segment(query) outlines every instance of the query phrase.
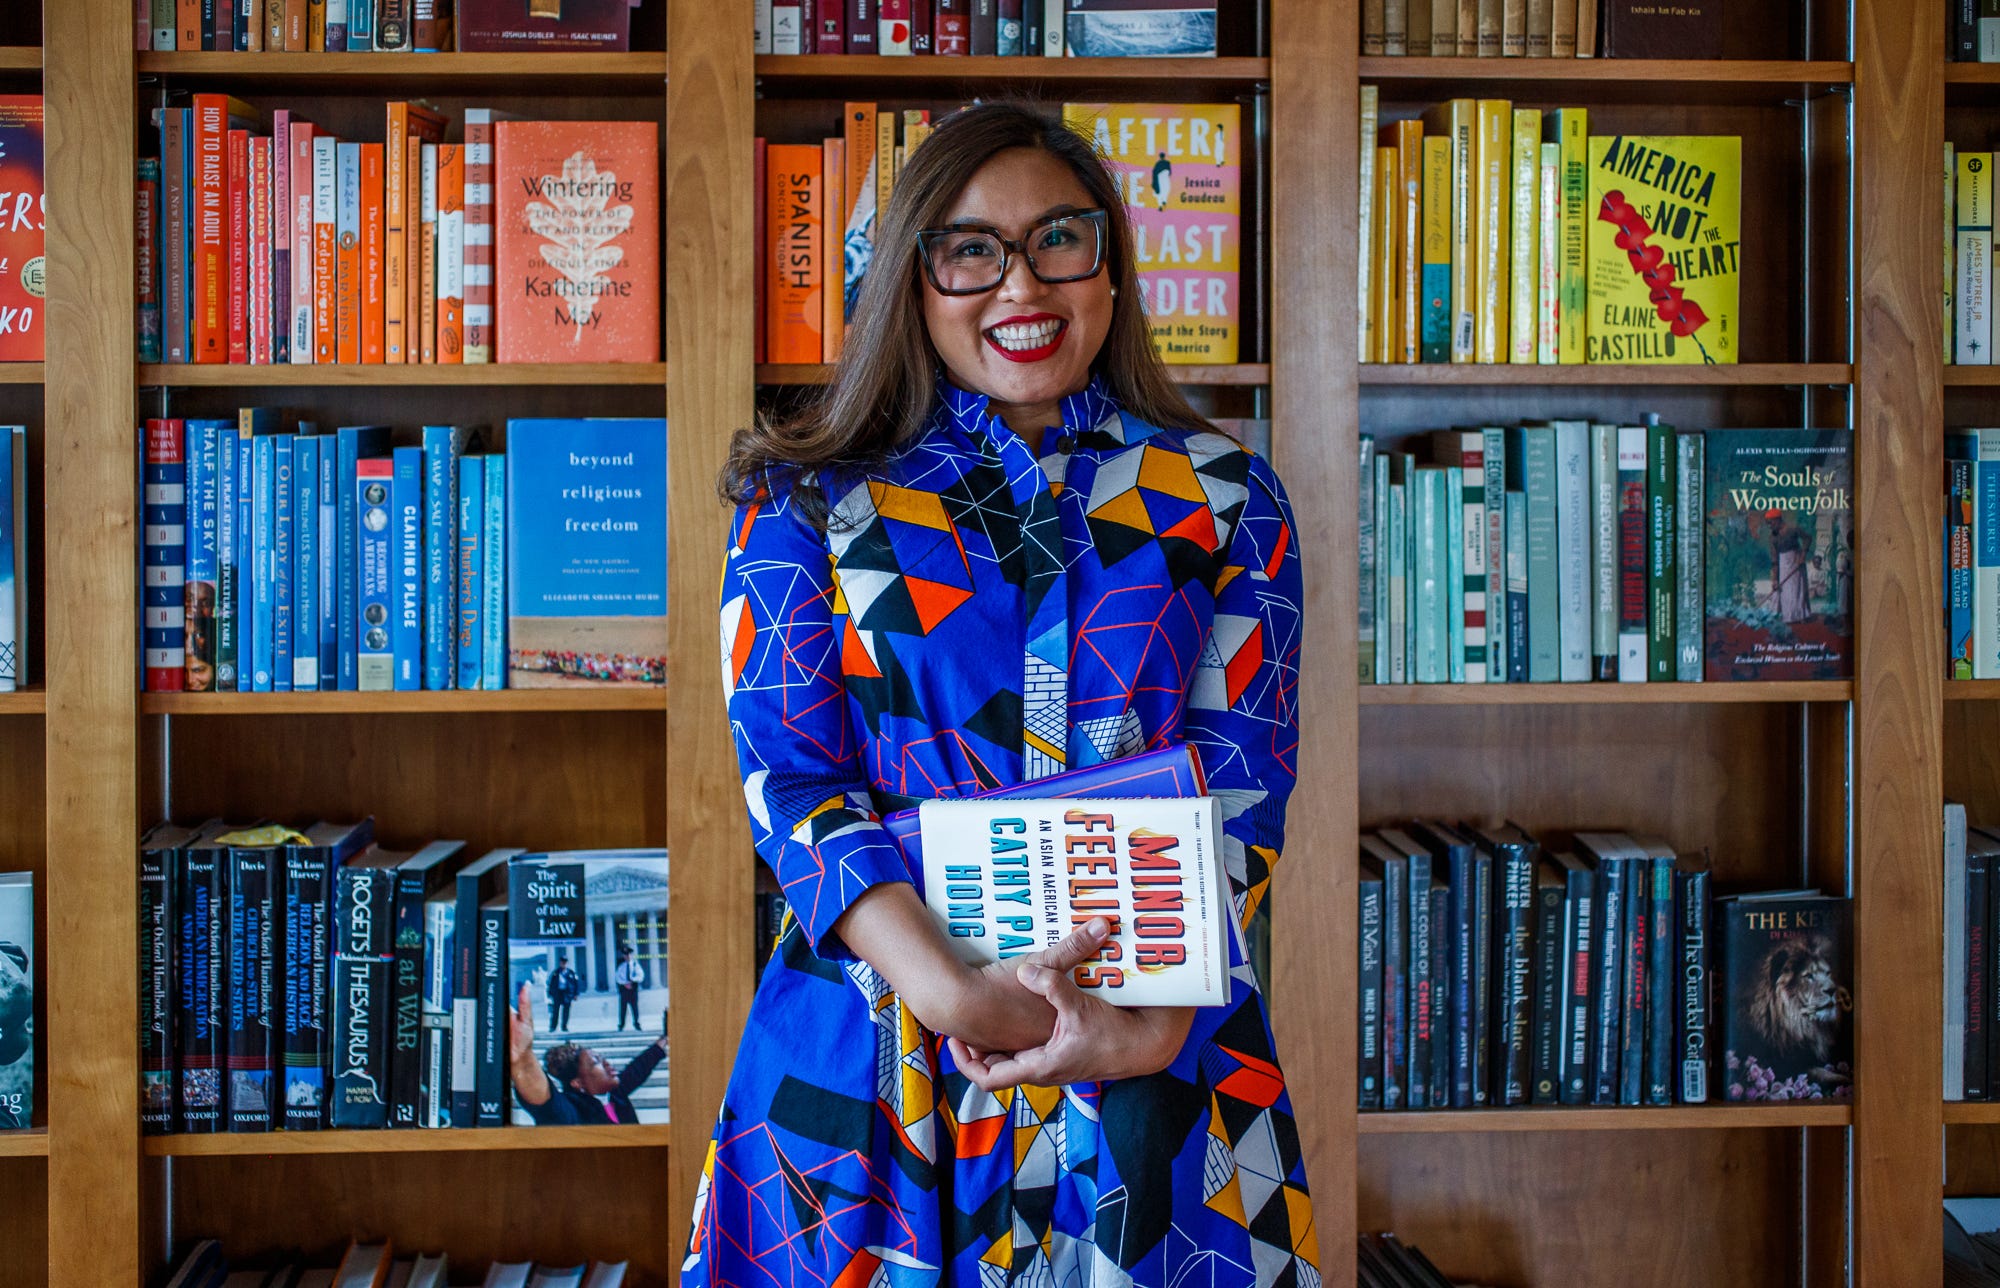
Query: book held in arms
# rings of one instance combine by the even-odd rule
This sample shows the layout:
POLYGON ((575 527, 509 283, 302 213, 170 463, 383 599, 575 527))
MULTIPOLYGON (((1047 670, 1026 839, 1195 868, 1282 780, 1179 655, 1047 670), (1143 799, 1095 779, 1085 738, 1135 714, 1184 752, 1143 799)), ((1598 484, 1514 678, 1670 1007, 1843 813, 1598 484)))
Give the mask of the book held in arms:
POLYGON ((29 1127, 35 1098, 34 1012, 36 965, 34 958, 34 874, 27 872, 0 873, 0 1131, 29 1127))
POLYGON ((0 362, 37 362, 43 360, 45 308, 43 99, 41 95, 0 95, 0 362))
POLYGON ((1807 890, 1720 897, 1714 910, 1717 951, 1724 1095, 1731 1101, 1853 1100, 1856 1072, 1853 1061, 1853 969, 1850 901, 1807 890))
POLYGON ((1074 103, 1063 106, 1065 124, 1091 140, 1118 182, 1131 226, 1144 309, 1158 353, 1169 364, 1234 364, 1238 359, 1241 319, 1240 263, 1242 159, 1245 143, 1238 104, 1158 104, 1074 103))
POLYGON ((1718 364, 1738 362, 1739 331, 1741 139, 1733 136, 1614 136, 1589 139, 1588 317, 1586 343, 1590 363, 1718 364))
POLYGON ((507 1005, 515 1006, 525 989, 534 1022, 533 1059, 543 1066, 555 1094, 544 1104, 529 1104, 516 1084, 512 1120, 516 1126, 555 1123, 663 1123, 669 1121, 664 1020, 668 999, 669 857, 663 848, 517 854, 509 860, 508 903, 507 1005), (586 1085, 576 1061, 585 1052, 593 1052, 616 1087, 615 1092, 586 1085))

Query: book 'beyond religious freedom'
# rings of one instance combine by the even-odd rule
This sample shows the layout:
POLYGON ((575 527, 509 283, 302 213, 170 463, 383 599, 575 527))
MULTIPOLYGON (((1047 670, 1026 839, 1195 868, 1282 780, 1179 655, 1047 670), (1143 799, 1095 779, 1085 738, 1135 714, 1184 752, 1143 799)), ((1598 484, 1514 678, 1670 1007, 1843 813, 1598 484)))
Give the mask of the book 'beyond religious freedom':
POLYGON ((457 43, 458 52, 570 51, 623 52, 630 50, 630 16, 636 5, 627 0, 538 0, 532 4, 519 0, 458 0, 457 43))
POLYGON ((657 418, 509 421, 507 433, 506 565, 508 688, 664 683, 667 646, 667 444, 665 420, 657 418))
POLYGON ((1851 674, 1854 564, 1851 437, 1846 430, 1786 430, 1716 430, 1705 439, 1705 677, 1708 681, 1838 679, 1851 674))
POLYGON ((1113 936, 1071 975, 1080 990, 1118 1005, 1214 1005, 1230 1001, 1229 904, 1223 864, 1220 807, 1216 797, 926 801, 918 807, 924 842, 923 883, 926 901, 960 958, 974 966, 1023 957, 1053 946, 1093 917, 1107 917, 1113 936))
POLYGON ((1589 138, 1589 208, 1586 341, 1587 361, 1595 363, 1717 364, 1738 362, 1739 334, 1741 138, 1731 136, 1614 136, 1589 138))
POLYGON ((1724 1095, 1730 1100, 1853 1100, 1855 1074, 1852 1039, 1853 982, 1850 902, 1805 890, 1725 897, 1714 902, 1713 920, 1722 983, 1718 993, 1724 1095))
POLYGON ((1716 59, 1722 57, 1723 0, 1672 0, 1672 4, 1654 0, 1604 0, 1600 20, 1603 58, 1640 59, 1716 59))
MULTIPOLYGON (((516 1006, 522 985, 528 985, 535 1022, 535 1049, 538 1060, 559 1043, 592 1046, 609 1061, 615 1077, 658 1036, 669 993, 666 952, 669 905, 669 855, 665 849, 610 849, 518 854, 509 859, 507 1005, 516 1006), (564 1029, 552 1032, 550 981, 559 964, 575 972, 574 992, 563 1009, 564 1029), (633 1036, 625 1033, 621 1002, 636 1007, 633 1036), (621 965, 632 984, 620 985, 621 965), (626 948, 634 949, 630 963, 623 957, 626 948)), ((625 1091, 641 1123, 669 1122, 668 1074, 661 1068, 625 1091)), ((516 1098, 511 1116, 514 1125, 534 1125, 535 1119, 516 1098)))
POLYGON ((44 167, 43 100, 40 95, 0 95, 0 362, 44 360, 44 167))
POLYGON ((1240 256, 1241 190, 1243 141, 1237 104, 1129 104, 1073 103, 1064 105, 1064 122, 1093 141, 1120 185, 1132 231, 1144 307, 1157 351, 1168 364, 1234 364, 1237 360, 1241 327, 1240 256))
POLYGON ((660 342, 658 128, 653 122, 502 121, 495 123, 495 325, 499 362, 651 362, 658 359, 660 342))
POLYGON ((0 873, 0 1130, 29 1127, 34 1097, 34 907, 32 874, 27 872, 0 873))

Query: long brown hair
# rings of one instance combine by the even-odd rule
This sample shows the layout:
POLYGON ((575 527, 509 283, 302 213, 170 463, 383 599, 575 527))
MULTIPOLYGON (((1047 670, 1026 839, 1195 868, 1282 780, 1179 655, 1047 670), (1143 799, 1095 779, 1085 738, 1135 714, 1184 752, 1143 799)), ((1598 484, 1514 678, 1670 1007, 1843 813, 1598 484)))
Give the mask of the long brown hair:
MULTIPOLYGON (((1108 212, 1109 243, 1106 266, 1116 290, 1110 330, 1092 366, 1121 405, 1152 425, 1198 431, 1211 428, 1171 382, 1152 342, 1142 309, 1131 231, 1116 182, 1090 142, 1045 108, 1025 102, 992 102, 963 109, 942 122, 907 160, 886 210, 877 216, 873 256, 830 383, 792 416, 760 418, 753 428, 737 431, 717 485, 721 496, 732 505, 752 501, 770 484, 808 484, 821 468, 861 474, 922 432, 931 405, 940 364, 924 323, 915 233, 940 224, 976 171, 998 152, 1020 147, 1039 148, 1067 165, 1096 204, 1108 212)), ((825 523, 825 501, 812 486, 794 488, 800 510, 811 522, 825 523)))

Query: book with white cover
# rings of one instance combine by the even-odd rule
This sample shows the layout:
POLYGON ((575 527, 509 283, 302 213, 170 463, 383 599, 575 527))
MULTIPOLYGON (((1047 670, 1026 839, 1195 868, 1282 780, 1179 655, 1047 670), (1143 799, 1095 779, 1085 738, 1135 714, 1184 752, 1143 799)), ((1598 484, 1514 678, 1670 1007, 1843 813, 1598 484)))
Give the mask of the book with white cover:
POLYGON ((1095 915, 1110 918, 1114 933, 1094 957, 1071 971, 1078 989, 1120 1006, 1215 1005, 1230 1001, 1229 944, 1232 927, 1223 855, 1220 807, 1213 796, 1144 799, 932 800, 919 806, 926 901, 961 959, 977 966, 1024 957, 1054 945, 1095 915))

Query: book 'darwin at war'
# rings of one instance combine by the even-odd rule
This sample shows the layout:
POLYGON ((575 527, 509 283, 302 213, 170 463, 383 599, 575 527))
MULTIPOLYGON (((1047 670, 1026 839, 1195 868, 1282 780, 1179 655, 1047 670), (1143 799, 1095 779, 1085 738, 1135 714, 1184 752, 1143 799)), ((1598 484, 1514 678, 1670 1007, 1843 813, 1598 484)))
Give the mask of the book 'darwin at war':
POLYGON ((1221 844, 1220 810, 1214 797, 1165 799, 934 800, 920 805, 925 898, 961 959, 977 966, 1024 957, 1053 946, 1095 916, 1109 919, 1113 933, 1094 956, 1071 971, 1079 990, 1124 1006, 1225 1004, 1230 1000, 1228 903, 1221 844))

